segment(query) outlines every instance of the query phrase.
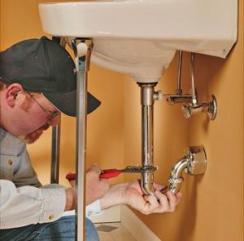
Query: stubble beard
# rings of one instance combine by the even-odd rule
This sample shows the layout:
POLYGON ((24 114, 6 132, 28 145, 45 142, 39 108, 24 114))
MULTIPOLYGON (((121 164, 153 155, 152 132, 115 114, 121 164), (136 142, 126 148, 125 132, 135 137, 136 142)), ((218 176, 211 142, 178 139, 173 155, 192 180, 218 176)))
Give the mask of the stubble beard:
POLYGON ((33 132, 26 135, 25 136, 23 135, 18 136, 18 138, 22 140, 23 142, 27 144, 31 144, 35 142, 37 140, 38 140, 41 135, 42 135, 43 131, 47 130, 49 127, 49 125, 44 125, 44 126, 34 131, 33 132))

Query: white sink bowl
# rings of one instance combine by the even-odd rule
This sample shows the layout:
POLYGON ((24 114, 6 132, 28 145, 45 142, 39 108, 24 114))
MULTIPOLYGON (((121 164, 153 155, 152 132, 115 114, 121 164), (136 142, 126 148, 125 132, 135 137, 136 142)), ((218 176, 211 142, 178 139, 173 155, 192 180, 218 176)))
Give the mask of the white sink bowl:
POLYGON ((237 0, 135 0, 116 0, 114 1, 102 1, 55 3, 40 4, 39 7, 41 20, 44 31, 54 36, 79 37, 89 37, 94 39, 94 50, 92 56, 92 61, 107 68, 122 72, 130 73, 138 82, 155 82, 159 80, 163 71, 169 64, 173 58, 176 50, 182 50, 206 54, 225 58, 237 39, 237 0))

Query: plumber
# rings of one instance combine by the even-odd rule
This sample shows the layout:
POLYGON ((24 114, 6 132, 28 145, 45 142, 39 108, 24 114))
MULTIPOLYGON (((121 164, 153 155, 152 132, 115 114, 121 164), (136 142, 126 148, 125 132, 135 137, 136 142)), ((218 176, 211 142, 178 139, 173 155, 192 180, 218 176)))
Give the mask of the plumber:
MULTIPOLYGON (((67 51, 54 41, 43 37, 39 39, 31 39, 20 42, 0 53, 0 236, 2 240, 39 240, 70 241, 75 239, 75 217, 64 215, 65 211, 72 210, 76 207, 76 197, 75 186, 65 187, 55 184, 51 184, 47 186, 41 186, 26 149, 26 144, 34 143, 42 134, 45 130, 58 124, 60 120, 61 112, 70 116, 76 116, 76 76, 74 71, 75 67, 73 62, 67 51)), ((97 166, 91 166, 86 172, 86 241, 98 241, 96 229, 89 219, 90 215, 98 213, 102 210, 115 205, 127 204, 145 214, 156 213, 173 212, 180 199, 181 193, 175 194, 169 192, 165 195, 160 193, 161 185, 155 183, 155 192, 148 196, 144 196, 137 182, 125 183, 109 186, 108 181, 99 178, 101 171, 97 166)), ((89 113, 96 109, 100 103, 95 97, 88 93, 87 108, 89 113)))

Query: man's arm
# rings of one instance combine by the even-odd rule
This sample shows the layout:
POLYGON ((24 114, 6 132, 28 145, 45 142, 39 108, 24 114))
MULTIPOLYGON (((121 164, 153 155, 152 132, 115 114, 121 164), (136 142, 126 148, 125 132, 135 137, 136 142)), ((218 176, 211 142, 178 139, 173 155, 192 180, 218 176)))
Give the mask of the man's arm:
MULTIPOLYGON (((0 182, 0 229, 14 228, 38 223, 53 222, 63 215, 64 211, 73 210, 76 205, 76 194, 75 187, 65 188, 56 184, 45 186, 39 188, 32 186, 28 186, 16 187, 14 183, 8 180, 1 179, 0 182)), ((109 186, 108 182, 99 178, 100 173, 100 169, 94 166, 92 166, 88 171, 86 175, 87 185, 87 192, 86 194, 87 198, 86 202, 88 206, 98 199, 108 190, 109 186)), ((93 205, 90 209, 94 209, 93 205)), ((96 205, 95 209, 97 209, 96 205)))
MULTIPOLYGON (((64 211, 74 209, 76 202, 76 196, 73 188, 67 188, 57 185, 50 185, 47 187, 42 187, 31 164, 31 162, 24 143, 17 138, 5 132, 0 127, 0 134, 2 133, 0 141, 0 195, 0 229, 14 228, 32 224, 54 221, 63 215, 64 211)), ((106 182, 99 179, 100 169, 96 167, 92 167, 88 172, 86 177, 87 183, 87 204, 91 203, 103 195, 107 191, 109 186, 106 182)), ((88 206, 87 210, 98 210, 95 204, 99 202, 95 202, 94 204, 88 206)))
POLYGON ((38 188, 31 186, 25 186, 17 188, 14 183, 8 180, 0 180, 0 229, 6 229, 11 228, 20 227, 32 224, 50 222, 54 221, 61 217, 64 211, 66 200, 66 196, 65 189, 56 185, 53 188, 51 184, 48 188, 38 188))
MULTIPOLYGON (((87 189, 86 194, 90 194, 87 200, 94 200, 98 199, 99 209, 106 209, 110 207, 122 204, 128 205, 144 214, 159 213, 169 212, 173 212, 178 204, 181 198, 181 193, 174 194, 168 191, 164 196, 160 191, 164 186, 154 183, 155 192, 148 196, 145 196, 142 191, 138 181, 133 182, 129 183, 123 183, 114 185, 107 190, 107 181, 103 181, 99 178, 99 174, 98 168, 93 166, 87 173, 87 189)), ((67 209, 75 207, 76 203, 76 198, 74 186, 74 181, 71 181, 72 188, 66 190, 67 194, 67 209)), ((85 203, 89 205, 89 201, 85 203)))

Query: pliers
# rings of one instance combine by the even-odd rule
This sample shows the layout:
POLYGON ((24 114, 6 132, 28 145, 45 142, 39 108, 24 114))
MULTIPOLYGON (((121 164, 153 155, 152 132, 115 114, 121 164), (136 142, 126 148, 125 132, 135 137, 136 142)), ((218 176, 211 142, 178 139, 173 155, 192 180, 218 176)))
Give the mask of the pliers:
MULTIPOLYGON (((103 179, 107 179, 119 176, 122 173, 142 173, 146 171, 155 171, 157 168, 153 166, 144 167, 136 166, 127 166, 126 168, 122 169, 108 169, 102 170, 101 175, 100 173, 100 178, 103 179)), ((66 175, 66 179, 70 181, 75 180, 76 178, 76 174, 74 173, 69 173, 66 175)))

